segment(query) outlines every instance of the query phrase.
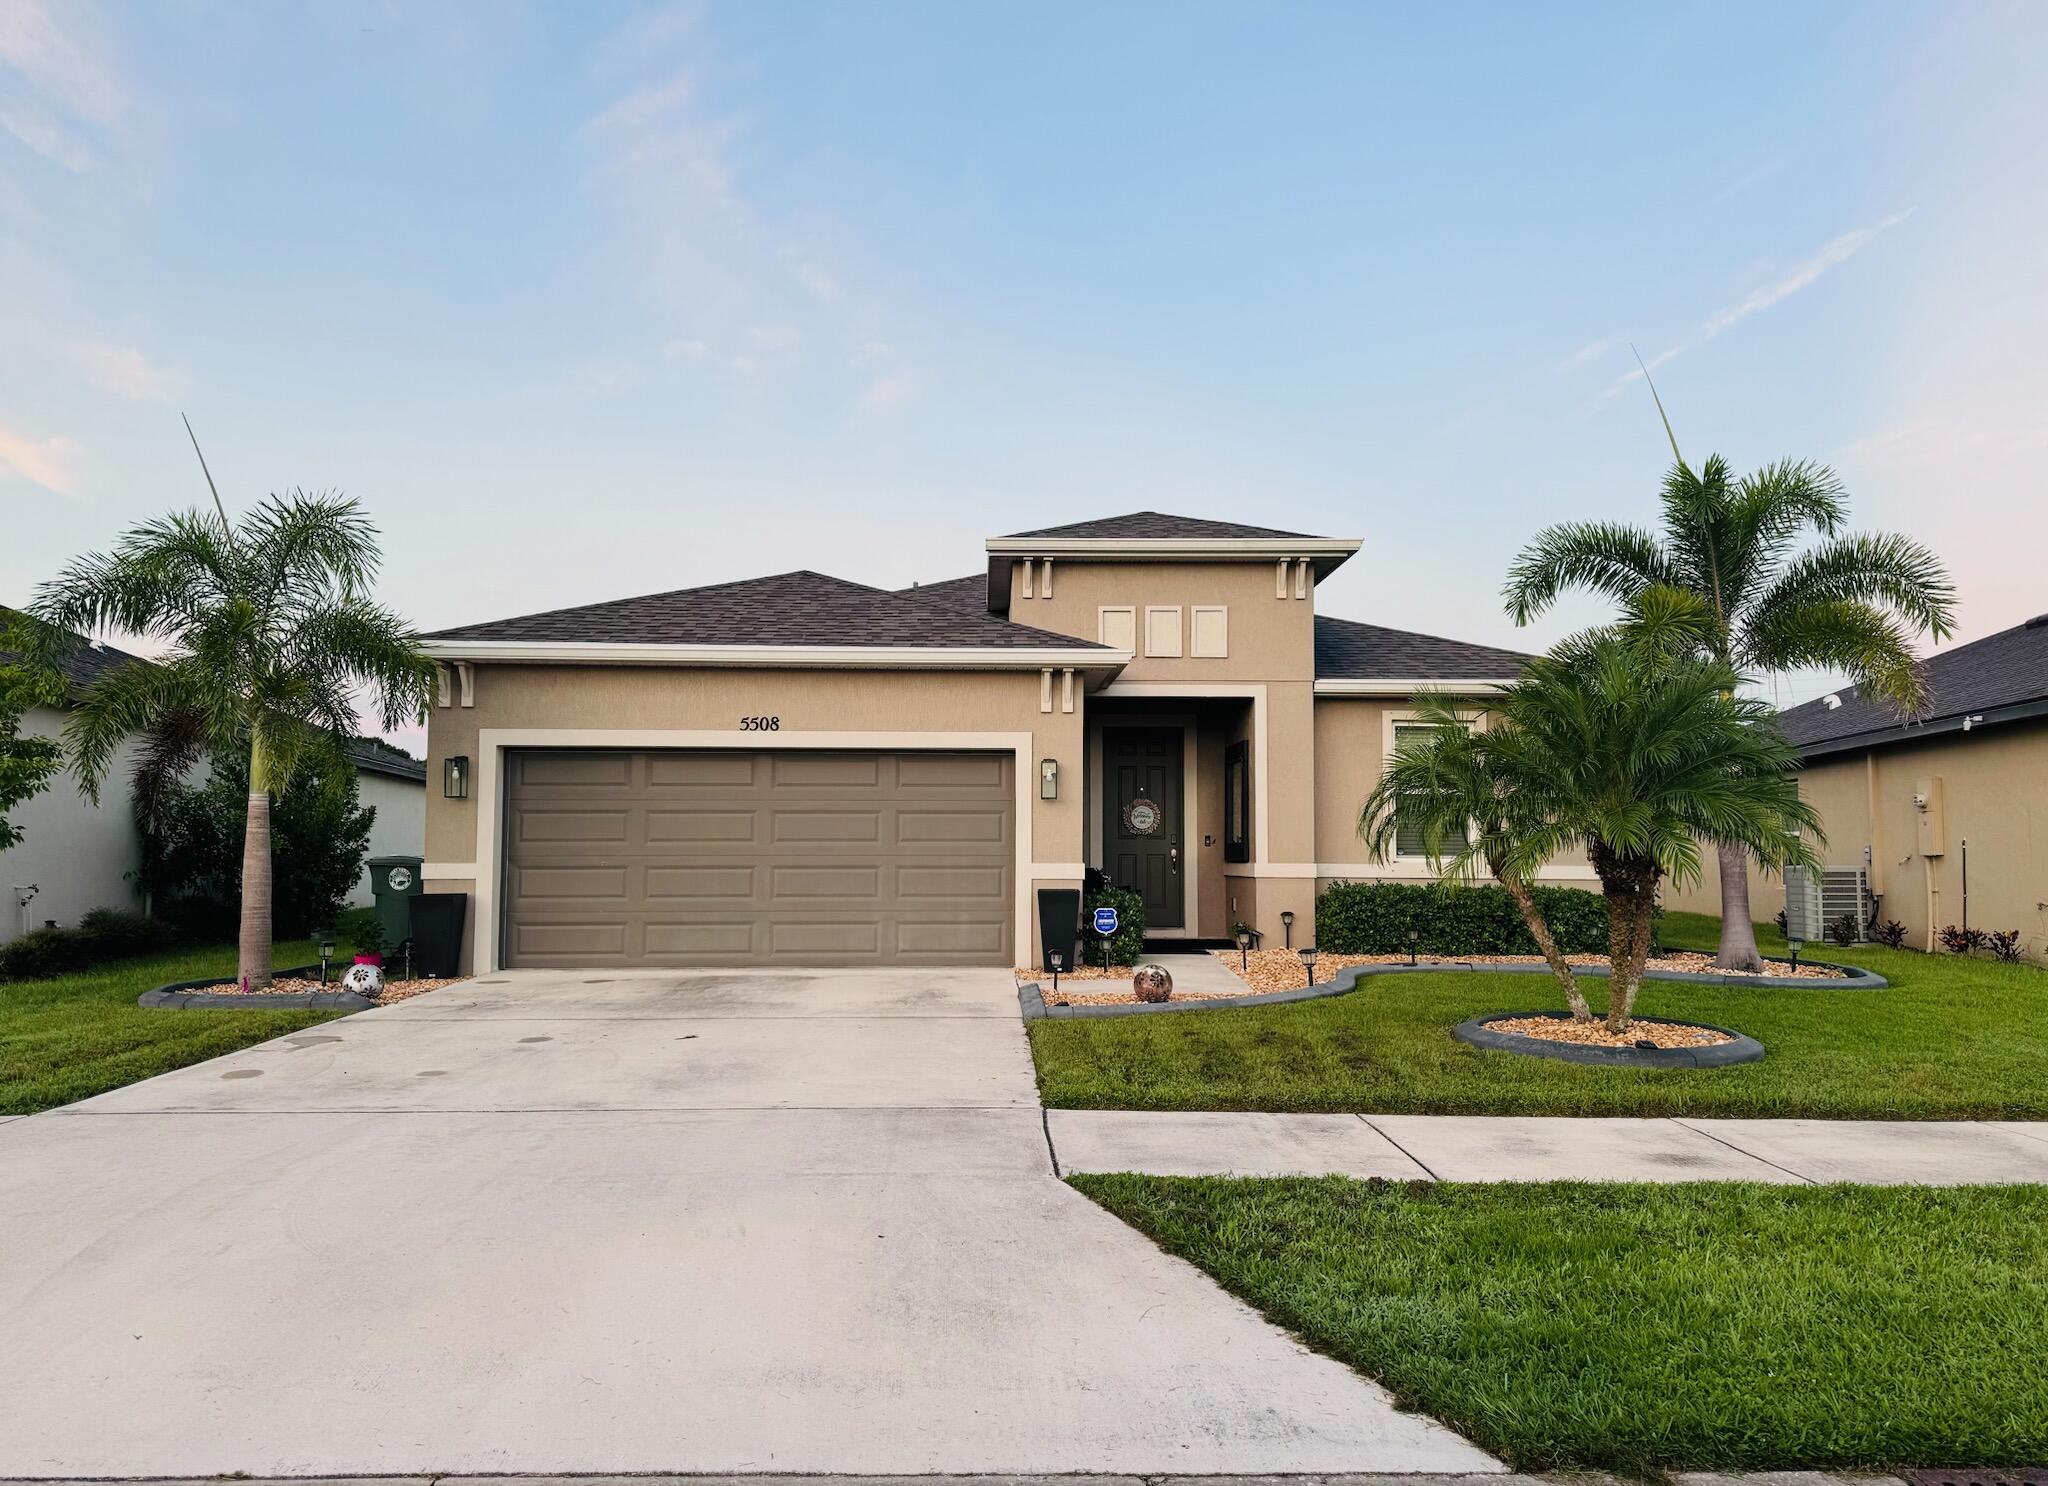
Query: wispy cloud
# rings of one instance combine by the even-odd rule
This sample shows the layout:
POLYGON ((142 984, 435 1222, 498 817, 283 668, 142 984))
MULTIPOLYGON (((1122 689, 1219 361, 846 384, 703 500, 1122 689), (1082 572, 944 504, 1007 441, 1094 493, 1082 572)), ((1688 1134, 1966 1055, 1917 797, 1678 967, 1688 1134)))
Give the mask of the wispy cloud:
POLYGON ((28 481, 56 494, 76 499, 80 494, 76 465, 80 450, 73 441, 63 437, 38 438, 0 423, 0 479, 12 477, 28 481))
POLYGON ((76 173, 88 172, 98 164, 97 154, 84 140, 62 125, 47 112, 24 100, 0 104, 0 127, 30 149, 76 173))
POLYGON ((10 0, 0 7, 0 61, 19 72, 40 91, 54 98, 70 113, 99 124, 115 123, 127 107, 127 95, 105 63, 83 39, 59 24, 56 13, 42 0, 10 0))
MULTIPOLYGON (((1689 351, 1706 344, 1748 318, 1774 306, 1818 281, 1826 273, 1850 259, 1875 239, 1913 215, 1911 208, 1842 234, 1774 280, 1754 290, 1740 300, 1710 315, 1693 333, 1646 359, 1646 369, 1653 372, 1689 351)), ((1645 375, 1645 367, 1635 367, 1614 380, 1599 399, 1602 403, 1645 375)))
POLYGON ((892 373, 874 380, 863 392, 860 405, 863 412, 875 416, 892 414, 908 406, 916 398, 918 387, 913 377, 903 373, 892 373))
POLYGON ((180 383, 171 373, 153 364, 137 347, 96 342, 83 342, 69 348, 68 355, 72 362, 95 386, 123 397, 141 401, 170 401, 175 395, 180 383))
POLYGON ((1561 360, 1555 369, 1561 374, 1579 369, 1612 353, 1626 343, 1626 336, 1622 333, 1615 333, 1598 338, 1585 344, 1561 360))

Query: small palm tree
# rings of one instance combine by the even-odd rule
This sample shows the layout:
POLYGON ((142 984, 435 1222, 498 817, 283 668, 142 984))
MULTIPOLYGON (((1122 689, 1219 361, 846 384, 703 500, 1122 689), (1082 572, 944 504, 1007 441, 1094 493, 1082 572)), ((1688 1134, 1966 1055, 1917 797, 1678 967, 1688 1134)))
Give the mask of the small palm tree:
MULTIPOLYGON (((1734 673, 1761 674, 1817 666, 1845 672, 1867 695, 1887 698, 1904 710, 1924 705, 1924 683, 1910 644, 1919 633, 1946 639, 1954 622, 1954 589, 1939 559, 1923 545, 1900 535, 1846 533, 1846 497, 1837 476, 1822 464, 1788 460, 1735 479, 1721 456, 1710 456, 1696 472, 1680 455, 1668 418, 1663 420, 1675 461, 1664 482, 1662 533, 1622 524, 1579 522, 1548 527, 1519 555, 1504 591, 1508 613, 1521 625, 1540 614, 1568 589, 1591 590, 1626 604, 1659 587, 1693 594, 1714 619, 1699 652, 1734 673), (1822 540, 1805 551, 1794 551, 1809 533, 1822 540)), ((1719 873, 1723 914, 1718 965, 1750 972, 1762 968, 1749 909, 1748 857, 1731 841, 1720 848, 1719 873)))
POLYGON ((40 589, 28 612, 37 620, 30 655, 47 669, 76 634, 118 630, 144 635, 169 647, 159 662, 113 668, 82 692, 64 734, 72 760, 92 799, 124 740, 142 737, 137 799, 149 799, 154 783, 179 776, 206 751, 248 750, 249 788, 241 885, 239 975, 248 988, 259 989, 271 981, 271 798, 317 759, 330 765, 329 778, 349 777, 344 743, 357 732, 356 695, 364 690, 387 728, 423 719, 435 674, 410 625, 369 598, 379 560, 375 531, 354 500, 296 492, 264 501, 235 523, 194 511, 167 516, 127 532, 111 554, 88 554, 40 589))
POLYGON ((1361 809, 1358 828, 1375 862, 1387 860, 1403 825, 1419 832, 1427 857, 1446 883, 1470 883, 1484 870, 1504 888, 1562 988, 1575 1020, 1592 1021, 1592 1013, 1533 896, 1527 878, 1512 865, 1517 836, 1541 824, 1544 806, 1501 765, 1488 730, 1473 726, 1450 696, 1425 692, 1416 697, 1417 720, 1430 730, 1422 737, 1403 742, 1386 765, 1379 782, 1361 809))
POLYGON ((1561 853, 1583 849, 1603 884, 1610 921, 1608 1028, 1626 1031, 1648 953, 1659 885, 1667 877, 1683 884, 1699 877, 1701 842, 1755 856, 1771 868, 1816 863, 1808 836, 1819 838, 1819 820, 1797 793, 1795 749, 1782 737, 1768 703, 1738 694, 1739 675, 1685 647, 1673 656, 1666 628, 1594 631, 1529 664, 1522 679, 1491 703, 1494 722, 1487 734, 1488 761, 1516 801, 1499 855, 1503 870, 1524 880, 1561 853), (1644 639, 1647 632, 1667 638, 1661 647, 1644 639))

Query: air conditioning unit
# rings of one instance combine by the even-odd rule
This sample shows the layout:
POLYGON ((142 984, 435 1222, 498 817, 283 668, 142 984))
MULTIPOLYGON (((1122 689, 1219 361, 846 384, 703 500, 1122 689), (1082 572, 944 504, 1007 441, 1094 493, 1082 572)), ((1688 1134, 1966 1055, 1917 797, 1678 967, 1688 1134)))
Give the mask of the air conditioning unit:
POLYGON ((1823 917, 1823 875, 1801 866, 1787 866, 1784 871, 1785 897, 1785 936, 1790 941, 1810 944, 1822 941, 1826 921, 1823 917))
POLYGON ((1828 866, 1816 872, 1797 866, 1785 870, 1787 938, 1813 944, 1828 938, 1828 927, 1847 914, 1855 924, 1854 942, 1866 942, 1875 906, 1868 886, 1869 870, 1862 866, 1828 866))

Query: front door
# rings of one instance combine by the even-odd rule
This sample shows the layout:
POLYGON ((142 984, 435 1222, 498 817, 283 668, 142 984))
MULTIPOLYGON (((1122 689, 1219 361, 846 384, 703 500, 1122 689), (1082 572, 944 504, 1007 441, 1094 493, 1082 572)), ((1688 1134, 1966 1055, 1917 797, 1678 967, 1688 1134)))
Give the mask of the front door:
POLYGON ((1179 728, 1109 728, 1104 730, 1105 869, 1114 885, 1139 891, 1144 900, 1148 929, 1177 929, 1185 926, 1182 862, 1183 736, 1179 728))

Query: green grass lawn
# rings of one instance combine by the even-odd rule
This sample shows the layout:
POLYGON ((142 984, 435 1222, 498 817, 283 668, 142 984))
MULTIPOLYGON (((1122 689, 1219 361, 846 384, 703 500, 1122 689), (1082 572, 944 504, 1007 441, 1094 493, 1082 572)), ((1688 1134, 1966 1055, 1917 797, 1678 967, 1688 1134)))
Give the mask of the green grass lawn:
POLYGON ((2048 1383, 2040 1350, 2048 1302, 2048 1188, 1797 1188, 1751 1185, 1404 1185, 1328 1179, 1187 1179, 1126 1176, 1074 1176, 1072 1184, 1316 1347, 1386 1384, 1403 1405, 1435 1416, 1520 1469, 1737 1469, 2024 1464, 2048 1459, 2048 1383))
MULTIPOLYGON (((90 972, 48 979, 0 983, 0 1114, 28 1114, 68 1103, 331 1019, 336 1013, 320 1011, 146 1010, 135 1005, 137 996, 156 985, 234 974, 237 951, 228 945, 124 961, 90 972)), ((310 943, 277 944, 273 962, 281 966, 303 965, 317 957, 310 943)))
MULTIPOLYGON (((1300 1004, 1178 1012, 1164 1016, 1034 1021, 1029 1030, 1044 1103, 1069 1108, 1875 1118, 2048 1118, 2048 970, 1972 958, 1829 946, 1825 955, 1874 968, 1892 982, 1887 990, 1776 989, 1645 982, 1636 1008, 1643 1014, 1695 1019, 1740 1030, 1761 1040, 1769 1055, 1759 1063, 1712 1070, 1641 1070, 1585 1066, 1469 1048, 1448 1034, 1462 1019, 1490 1012, 1564 1007, 1556 983, 1547 977, 1465 974, 1376 977, 1348 996, 1300 1004)), ((1712 949, 1718 924, 1700 915, 1670 914, 1662 936, 1668 946, 1712 949)), ((1776 930, 1759 929, 1766 953, 1784 953, 1776 930)), ((1588 997, 1601 1006, 1605 981, 1587 980, 1588 997)))

